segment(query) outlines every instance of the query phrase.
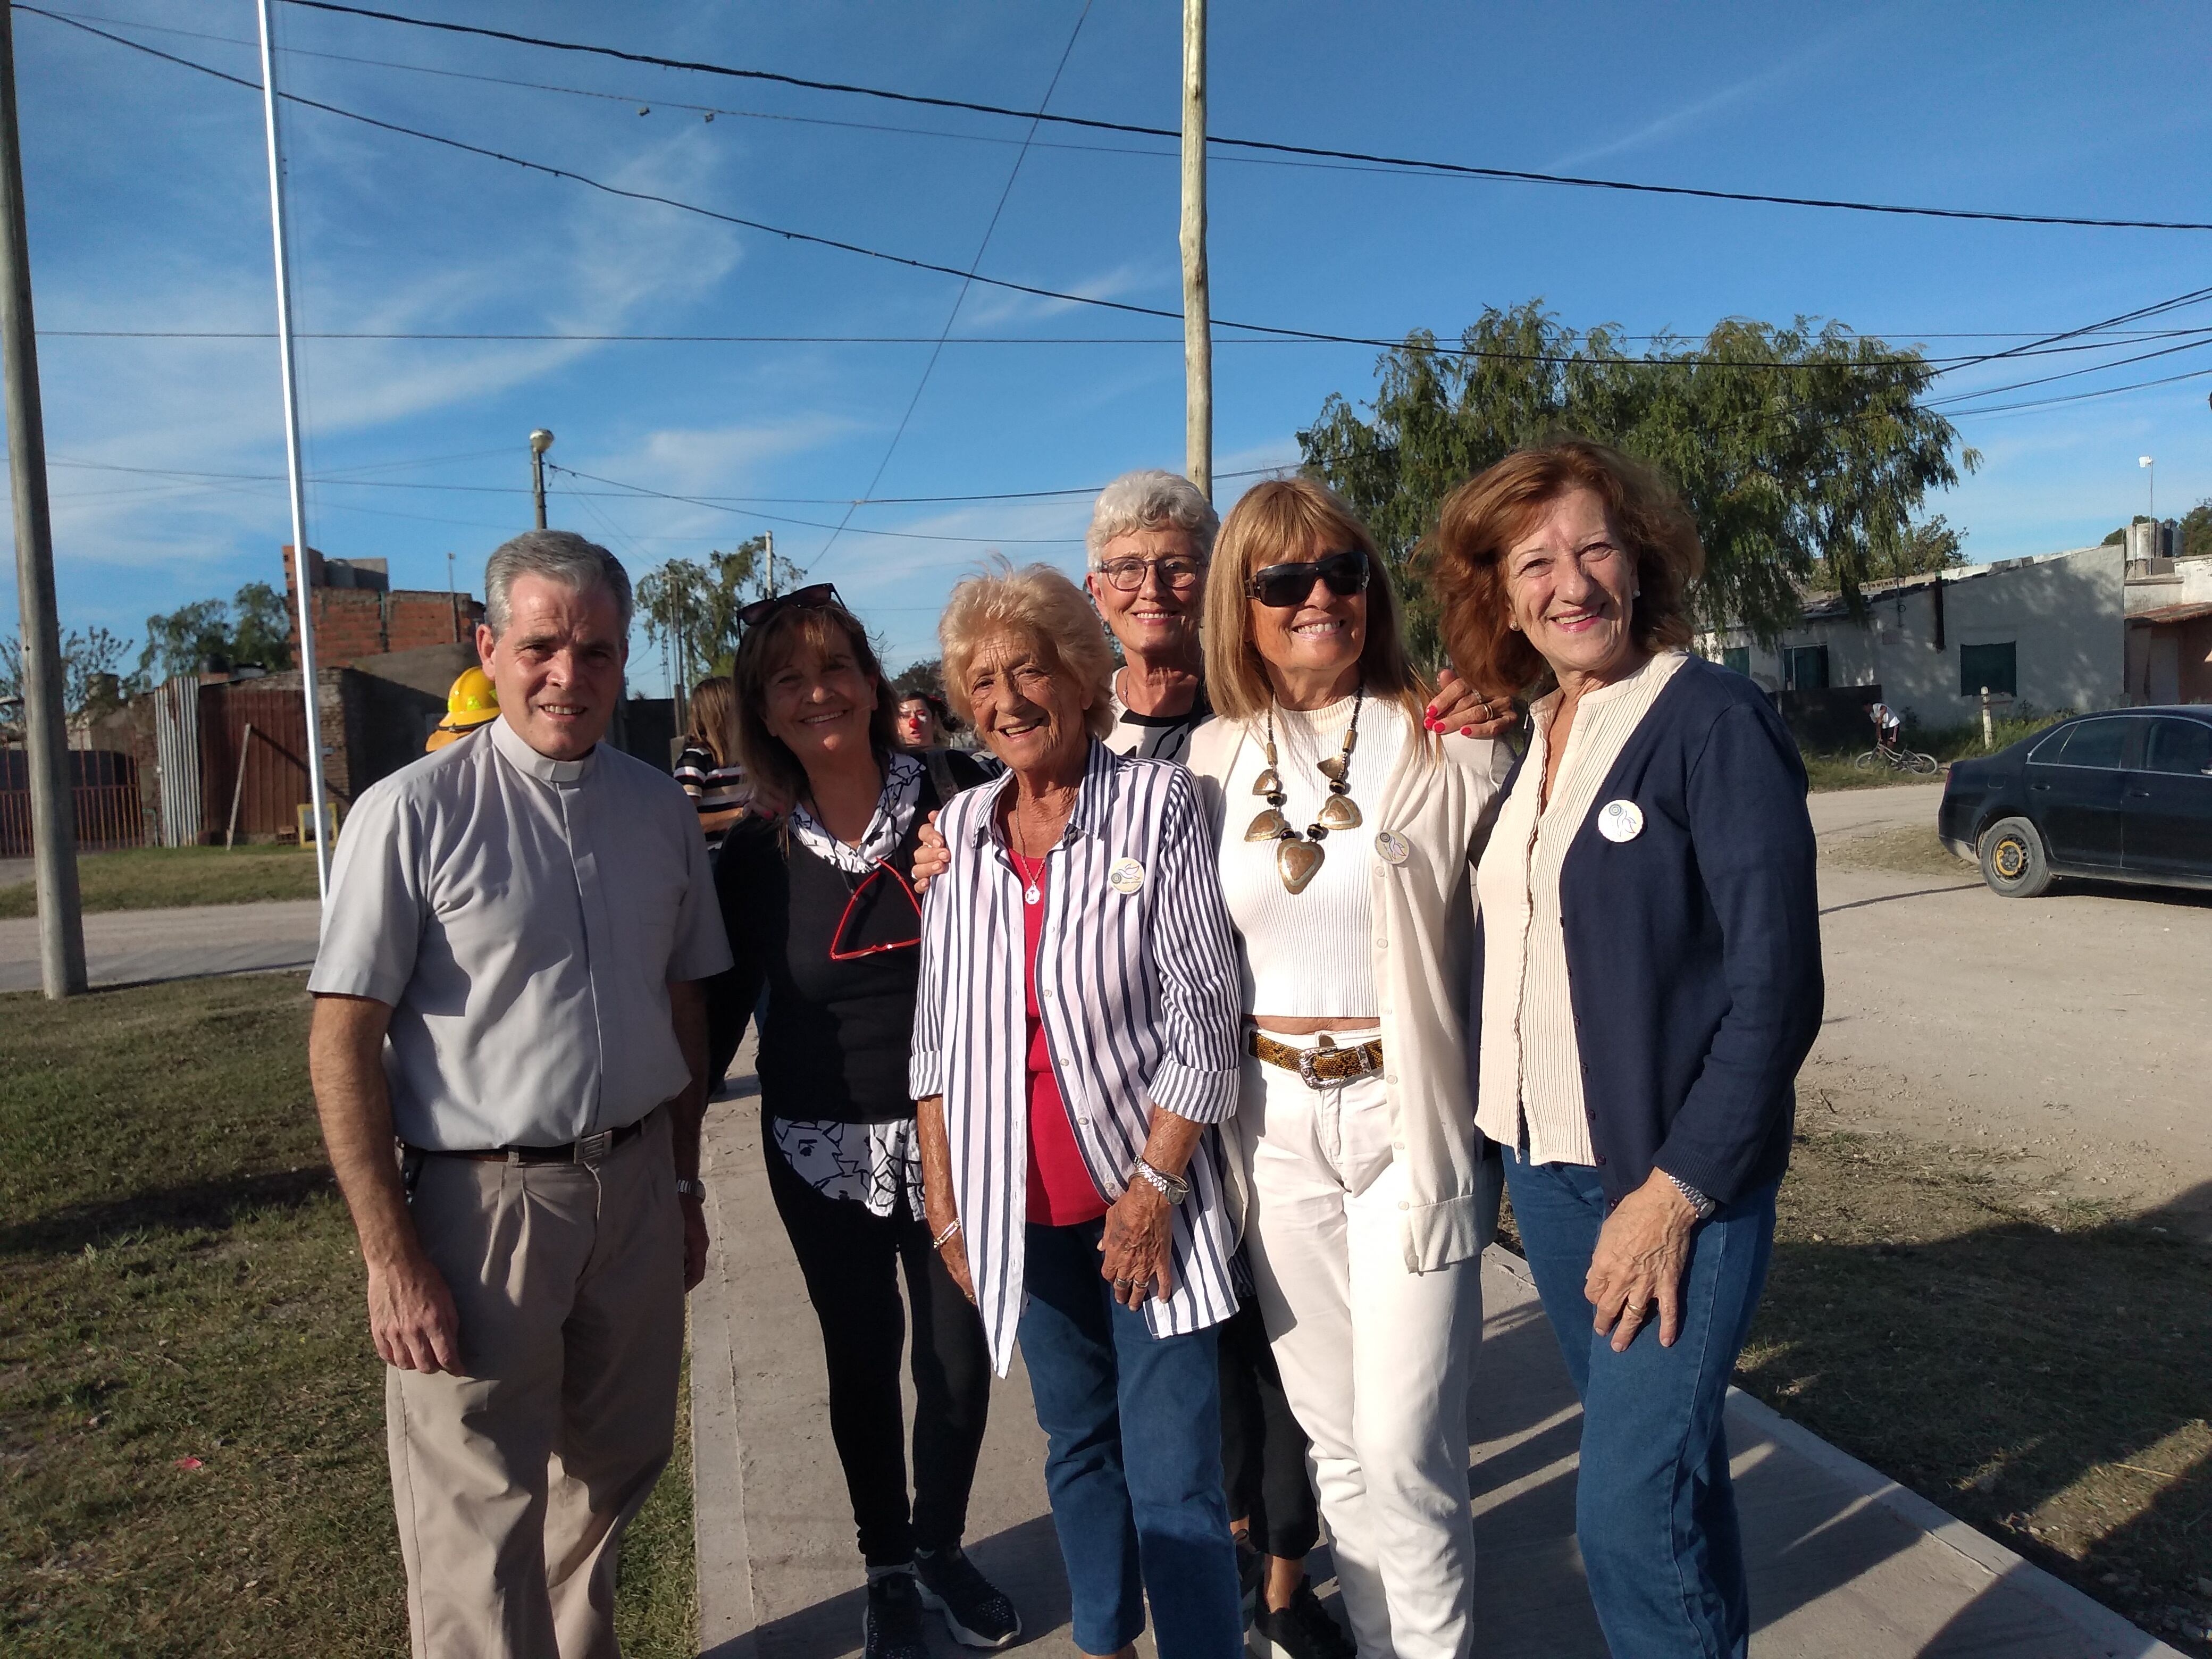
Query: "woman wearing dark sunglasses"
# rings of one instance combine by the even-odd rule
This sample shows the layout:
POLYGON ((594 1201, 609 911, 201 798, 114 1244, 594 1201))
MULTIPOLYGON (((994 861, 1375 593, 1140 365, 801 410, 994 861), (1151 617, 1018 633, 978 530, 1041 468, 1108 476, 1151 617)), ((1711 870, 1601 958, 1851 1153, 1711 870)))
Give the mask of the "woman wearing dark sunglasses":
POLYGON ((1317 483, 1297 478, 1261 483, 1245 495, 1223 523, 1206 595, 1206 682, 1218 718, 1194 733, 1189 754, 1217 837, 1217 867, 1242 952, 1245 1057, 1237 1115, 1224 1129, 1261 1312, 1290 1406, 1304 1431, 1345 1605, 1360 1653, 1408 1659, 1464 1659, 1473 1647, 1473 1543, 1466 1485, 1467 1399, 1480 1323, 1480 1256, 1497 1218, 1500 1170, 1474 1129, 1462 1018, 1474 938, 1472 866, 1507 754, 1490 739, 1437 735, 1428 691, 1405 656, 1395 599, 1370 534, 1342 501, 1317 483))
POLYGON ((768 816, 741 823, 724 846, 716 878, 737 963, 710 999, 715 1041, 732 1048, 765 985, 758 1058, 769 1182, 822 1326, 830 1385, 831 1431, 848 1488, 868 1577, 866 1659, 923 1659, 923 1605, 943 1611, 952 1636, 968 1646, 1004 1647, 1020 1633, 1014 1606, 969 1563, 959 1547, 988 1407, 992 1368, 981 1321, 931 1246, 908 1079, 921 918, 909 884, 916 829, 943 804, 939 779, 960 788, 984 781, 969 757, 904 753, 894 735, 896 701, 861 627, 825 583, 750 607, 735 665, 740 752, 768 816), (902 1267, 914 1318, 914 1486, 909 1504, 899 1371, 905 1333, 897 1281, 902 1267))

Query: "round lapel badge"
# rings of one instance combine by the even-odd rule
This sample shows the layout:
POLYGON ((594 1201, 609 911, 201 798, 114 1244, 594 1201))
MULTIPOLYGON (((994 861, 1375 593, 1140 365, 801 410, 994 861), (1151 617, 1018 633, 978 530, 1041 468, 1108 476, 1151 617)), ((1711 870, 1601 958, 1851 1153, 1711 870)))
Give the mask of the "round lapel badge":
POLYGON ((1633 801, 1623 799, 1608 802, 1601 809, 1598 825, 1600 832, 1608 841, 1617 843, 1625 843, 1637 837, 1644 830, 1644 819, 1640 809, 1633 801))
POLYGON ((1398 832, 1386 830, 1378 832, 1375 839, 1376 854, 1385 862, 1394 866, 1402 866, 1410 857, 1411 847, 1407 839, 1398 832))
POLYGON ((1136 893, 1142 886, 1145 878, 1144 867, 1138 860, 1127 857, 1117 860, 1110 867, 1107 879, 1109 888, 1125 896, 1136 893))

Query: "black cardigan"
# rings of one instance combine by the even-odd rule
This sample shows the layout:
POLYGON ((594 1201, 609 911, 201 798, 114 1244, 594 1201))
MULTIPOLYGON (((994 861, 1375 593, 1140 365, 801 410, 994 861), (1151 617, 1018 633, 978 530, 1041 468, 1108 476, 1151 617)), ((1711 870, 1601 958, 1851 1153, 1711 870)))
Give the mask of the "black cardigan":
MULTIPOLYGON (((719 855, 715 881, 734 966, 708 985, 711 1053, 732 1050, 765 986, 757 1068, 764 1104, 774 1115, 813 1121, 886 1121, 913 1115, 908 1071, 920 950, 899 949, 838 963, 830 959, 830 939, 860 878, 848 876, 790 836, 782 820, 747 817, 732 829, 719 855)), ((919 938, 921 926, 914 908, 887 877, 877 877, 845 923, 841 948, 919 938)), ((912 825, 887 861, 909 879, 919 828, 941 803, 933 778, 924 776, 912 825)), ((964 789, 985 780, 970 757, 956 752, 945 755, 953 781, 964 789)))
MULTIPOLYGON (((1794 1121, 1794 1079, 1820 1026, 1823 995, 1813 832, 1806 804, 1807 777, 1795 744, 1763 692, 1750 679, 1694 657, 1683 663, 1632 734, 1566 853, 1559 882, 1565 951, 1591 1139, 1608 1201, 1617 1203, 1660 1167, 1725 1205, 1780 1177, 1787 1164, 1794 1121), (1605 804, 1631 799, 1642 810, 1644 830, 1625 843, 1605 840, 1597 825, 1605 804)), ((1485 943, 1479 921, 1468 1030, 1480 1031, 1485 943)), ((1480 1042, 1469 1041, 1470 1075, 1480 1071, 1480 1042)))

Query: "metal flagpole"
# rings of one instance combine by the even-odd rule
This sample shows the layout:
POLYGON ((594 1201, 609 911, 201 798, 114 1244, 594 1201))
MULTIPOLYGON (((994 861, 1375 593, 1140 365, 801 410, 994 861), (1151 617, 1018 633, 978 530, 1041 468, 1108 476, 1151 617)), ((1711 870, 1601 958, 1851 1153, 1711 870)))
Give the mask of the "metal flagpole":
POLYGON ((319 896, 327 902, 330 877, 330 814, 325 783, 299 424, 271 14, 271 0, 257 0, 274 252, 278 338, 300 643, 299 659, 307 715, 306 755, 315 841, 319 896))

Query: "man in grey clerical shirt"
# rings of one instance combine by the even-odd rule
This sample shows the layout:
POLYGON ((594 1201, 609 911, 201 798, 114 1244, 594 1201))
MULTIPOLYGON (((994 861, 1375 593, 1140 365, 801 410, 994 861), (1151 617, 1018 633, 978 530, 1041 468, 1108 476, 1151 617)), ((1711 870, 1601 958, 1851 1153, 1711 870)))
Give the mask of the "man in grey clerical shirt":
POLYGON ((619 1540, 672 1451, 684 1292, 703 1275, 707 1243, 698 1181, 699 1127, 707 1093, 702 981, 731 963, 693 805, 672 779, 601 742, 622 691, 632 599, 626 573, 608 551, 570 533, 540 530, 516 538, 491 555, 477 651, 500 697, 500 718, 366 791, 339 837, 315 971, 310 1064, 325 1137, 362 1245, 372 1336, 386 1370, 387 1441, 416 1656, 615 1656, 612 1604, 619 1540))

